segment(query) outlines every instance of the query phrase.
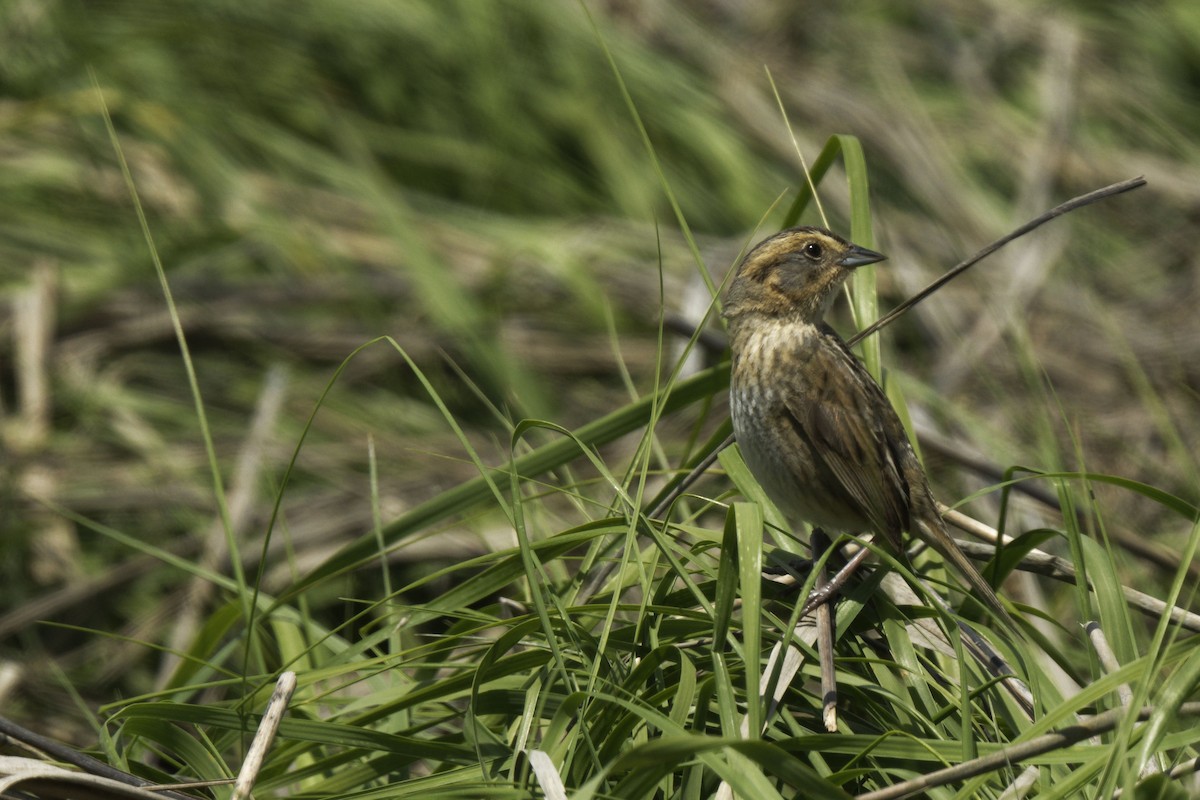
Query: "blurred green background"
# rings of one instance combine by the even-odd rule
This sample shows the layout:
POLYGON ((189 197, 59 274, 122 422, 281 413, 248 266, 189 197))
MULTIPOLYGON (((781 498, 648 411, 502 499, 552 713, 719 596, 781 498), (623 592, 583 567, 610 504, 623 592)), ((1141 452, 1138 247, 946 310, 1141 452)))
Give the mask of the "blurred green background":
MULTIPOLYGON (((922 431, 1001 466, 1086 467, 1141 480, 1194 499, 1200 351, 1196 254, 1200 222, 1200 7, 1193 3, 890 2, 461 0, 366 0, 362 2, 7 0, 0 7, 0 564, 0 655, 21 670, 17 715, 73 713, 54 670, 62 669, 89 704, 152 686, 158 657, 138 642, 167 643, 183 598, 178 575, 62 514, 63 510, 189 557, 224 558, 208 544, 217 514, 202 436, 166 304, 100 108, 107 106, 180 312, 248 563, 253 563, 284 469, 333 370, 361 343, 388 334, 423 368, 486 460, 504 460, 510 421, 533 415, 573 428, 654 387, 660 307, 683 323, 700 319, 709 298, 664 186, 668 186, 717 281, 744 247, 776 227, 802 175, 764 68, 775 78, 801 148, 810 160, 831 133, 860 138, 870 170, 877 247, 892 257, 878 272, 885 310, 1008 229, 1072 195, 1141 174, 1150 186, 1058 221, 993 257, 882 334, 883 350, 922 431), (41 619, 113 632, 136 643, 37 623, 41 619)), ((314 423, 281 506, 290 549, 272 551, 267 589, 371 528, 368 442, 375 450, 383 521, 476 472, 396 351, 378 344, 358 355, 336 381, 314 423)), ((1116 528, 1170 550, 1187 528, 1126 493, 1098 489, 1116 528)), ((466 520, 397 558, 420 570, 510 535, 485 516, 466 520)), ((949 502, 989 482, 930 455, 940 496, 949 502)), ((832 174, 820 190, 834 228, 847 220, 845 183, 832 174)))

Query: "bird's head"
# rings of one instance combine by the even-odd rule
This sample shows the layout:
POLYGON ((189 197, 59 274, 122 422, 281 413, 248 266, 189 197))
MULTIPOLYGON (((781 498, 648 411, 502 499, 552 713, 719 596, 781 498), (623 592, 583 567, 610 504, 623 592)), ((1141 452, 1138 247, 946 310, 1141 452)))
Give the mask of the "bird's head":
POLYGON ((825 229, 805 226, 785 230, 763 241, 750 251, 741 262, 725 293, 723 311, 725 317, 732 322, 749 315, 796 319, 802 322, 819 324, 838 291, 855 268, 886 259, 884 255, 854 244, 825 229))

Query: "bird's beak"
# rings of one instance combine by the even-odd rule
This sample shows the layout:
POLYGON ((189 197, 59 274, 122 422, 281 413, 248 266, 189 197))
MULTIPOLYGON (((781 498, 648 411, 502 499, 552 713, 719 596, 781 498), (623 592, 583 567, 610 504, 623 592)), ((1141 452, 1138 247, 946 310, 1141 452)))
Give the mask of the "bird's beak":
POLYGON ((850 269, 885 260, 888 256, 857 245, 852 245, 846 254, 837 262, 842 266, 850 269))

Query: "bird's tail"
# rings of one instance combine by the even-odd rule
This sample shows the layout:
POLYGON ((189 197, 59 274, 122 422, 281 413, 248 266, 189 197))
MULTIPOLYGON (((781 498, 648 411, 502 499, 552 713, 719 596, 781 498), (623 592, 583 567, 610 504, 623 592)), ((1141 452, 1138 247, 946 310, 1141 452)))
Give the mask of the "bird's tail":
POLYGON ((915 533, 923 540, 929 544, 945 559, 950 562, 970 586, 973 596, 983 603, 1013 631, 1019 633, 1019 628, 992 588, 946 530, 940 516, 935 516, 935 522, 929 523, 923 520, 917 521, 915 533))

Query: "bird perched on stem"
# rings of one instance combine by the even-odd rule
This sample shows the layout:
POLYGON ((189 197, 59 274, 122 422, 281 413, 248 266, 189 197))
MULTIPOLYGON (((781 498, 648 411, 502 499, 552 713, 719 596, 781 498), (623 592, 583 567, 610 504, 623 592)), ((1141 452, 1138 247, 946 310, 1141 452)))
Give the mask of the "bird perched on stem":
POLYGON ((733 430, 746 463, 772 500, 789 516, 831 531, 850 533, 875 532, 896 553, 903 554, 902 534, 907 531, 927 542, 962 574, 977 597, 1015 630, 1015 624, 991 588, 948 533, 902 423, 880 387, 837 334, 823 320, 839 290, 855 268, 884 260, 886 256, 849 242, 826 229, 799 226, 778 233, 753 248, 741 262, 725 294, 723 313, 728 322, 733 360, 730 395, 733 430))

